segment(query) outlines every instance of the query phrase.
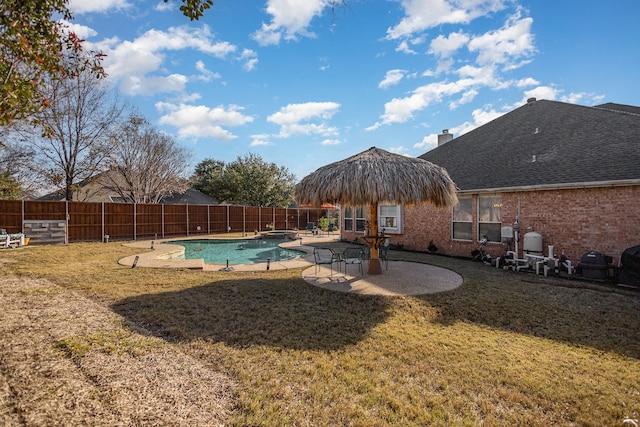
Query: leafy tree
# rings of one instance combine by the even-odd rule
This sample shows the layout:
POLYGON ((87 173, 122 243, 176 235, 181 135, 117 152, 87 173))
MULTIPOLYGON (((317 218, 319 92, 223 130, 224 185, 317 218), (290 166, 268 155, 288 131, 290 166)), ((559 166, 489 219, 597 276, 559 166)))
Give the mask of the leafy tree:
POLYGON ((284 167, 279 167, 273 163, 266 163, 259 155, 249 154, 244 157, 238 157, 237 160, 226 165, 222 162, 210 159, 204 160, 197 165, 195 172, 191 179, 192 184, 198 189, 223 202, 245 205, 256 206, 285 207, 290 205, 293 200, 295 181, 295 176, 284 167))
POLYGON ((76 77, 81 71, 89 70, 97 77, 104 76, 104 71, 100 64, 104 54, 83 51, 82 40, 61 20, 53 20, 54 15, 69 21, 73 18, 67 7, 68 0, 2 0, 0 7, 0 126, 5 126, 16 120, 31 117, 49 104, 49 100, 43 90, 51 79, 66 79, 76 77))
POLYGON ((16 200, 20 198, 22 192, 20 186, 16 181, 9 173, 5 172, 0 172, 0 199, 16 200))
POLYGON ((232 192, 227 187, 224 179, 225 167, 225 163, 221 161, 212 159, 205 159, 196 165, 195 171, 191 178, 191 183, 192 187, 221 201, 230 200, 232 192))
MULTIPOLYGON (((191 20, 197 20, 203 16, 205 10, 209 9, 213 4, 213 0, 181 0, 183 4, 180 8, 181 12, 191 20)), ((170 0, 164 0, 165 4, 170 0)))
POLYGON ((135 203, 159 203, 163 198, 177 192, 184 192, 188 187, 188 182, 184 177, 189 161, 189 153, 177 144, 173 138, 151 127, 147 120, 136 115, 131 115, 112 138, 112 148, 109 155, 112 172, 107 175, 112 183, 110 187, 126 200, 131 200, 135 203))

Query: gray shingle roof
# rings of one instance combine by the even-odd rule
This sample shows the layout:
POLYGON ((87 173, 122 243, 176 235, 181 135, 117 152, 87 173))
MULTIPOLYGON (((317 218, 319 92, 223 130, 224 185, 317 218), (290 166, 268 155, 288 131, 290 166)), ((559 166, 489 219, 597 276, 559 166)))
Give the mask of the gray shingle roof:
POLYGON ((589 107, 553 101, 540 100, 530 102, 419 157, 446 168, 460 190, 501 189, 519 187, 568 186, 613 181, 640 180, 640 113, 640 107, 627 106, 618 104, 606 104, 596 107, 589 107))

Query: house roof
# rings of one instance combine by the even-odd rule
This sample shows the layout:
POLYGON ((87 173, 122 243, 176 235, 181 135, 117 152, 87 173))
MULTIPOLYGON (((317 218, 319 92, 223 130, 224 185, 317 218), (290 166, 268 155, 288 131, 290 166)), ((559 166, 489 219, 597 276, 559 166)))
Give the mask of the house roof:
POLYGON ((609 103, 594 107, 589 107, 553 101, 532 99, 526 104, 476 129, 430 151, 420 157, 445 168, 461 191, 566 187, 616 182, 620 183, 631 182, 640 185, 640 107, 609 103))
MULTIPOLYGON (((115 171, 106 171, 80 183, 74 192, 74 200, 84 202, 123 202, 122 198, 114 187, 112 179, 121 180, 115 171)), ((160 202, 162 204, 219 204, 215 199, 193 188, 188 188, 182 192, 175 192, 171 195, 163 198, 160 202)), ((56 201, 65 199, 65 192, 61 189, 38 198, 37 200, 49 200, 56 201)))

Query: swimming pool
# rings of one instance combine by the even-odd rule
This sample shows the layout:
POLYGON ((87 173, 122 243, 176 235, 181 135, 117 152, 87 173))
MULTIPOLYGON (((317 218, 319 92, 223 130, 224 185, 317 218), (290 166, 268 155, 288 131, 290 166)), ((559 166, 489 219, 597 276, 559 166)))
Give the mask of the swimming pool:
POLYGON ((171 241, 166 243, 180 245, 185 247, 184 256, 172 258, 174 259, 198 259, 203 258, 205 263, 216 264, 252 264, 270 261, 281 261, 294 259, 306 255, 305 252, 289 249, 279 247, 279 244, 291 240, 281 239, 253 239, 231 240, 200 239, 196 240, 185 240, 171 241))

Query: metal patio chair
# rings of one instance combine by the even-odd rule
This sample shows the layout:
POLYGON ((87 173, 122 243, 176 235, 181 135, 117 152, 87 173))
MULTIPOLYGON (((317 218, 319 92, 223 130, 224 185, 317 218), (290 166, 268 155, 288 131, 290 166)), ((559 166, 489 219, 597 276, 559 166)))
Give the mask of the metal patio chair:
POLYGON ((363 270, 364 250, 359 247, 347 247, 343 252, 342 256, 342 260, 345 264, 344 266, 345 276, 347 273, 347 265, 352 264, 359 265, 360 274, 363 275, 363 270))

